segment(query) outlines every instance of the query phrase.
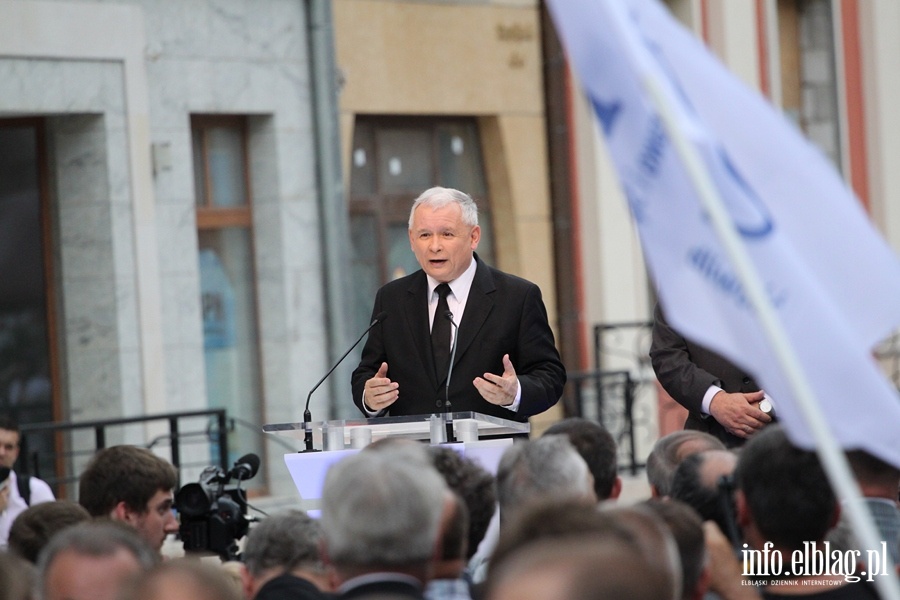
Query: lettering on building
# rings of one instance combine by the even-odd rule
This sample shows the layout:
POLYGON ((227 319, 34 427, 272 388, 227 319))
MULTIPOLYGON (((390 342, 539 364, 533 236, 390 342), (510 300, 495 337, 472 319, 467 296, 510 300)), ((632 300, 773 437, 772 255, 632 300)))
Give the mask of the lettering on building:
MULTIPOLYGON (((523 23, 498 23, 496 26, 496 34, 498 41, 505 43, 519 44, 533 41, 536 37, 535 27, 531 24, 523 23)), ((526 63, 526 54, 517 48, 508 53, 507 64, 511 69, 520 69, 525 67, 526 63)))

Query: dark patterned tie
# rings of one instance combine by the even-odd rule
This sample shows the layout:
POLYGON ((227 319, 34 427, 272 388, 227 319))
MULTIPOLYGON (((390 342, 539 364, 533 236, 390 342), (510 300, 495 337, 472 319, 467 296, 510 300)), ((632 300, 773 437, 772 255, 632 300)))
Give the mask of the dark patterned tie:
POLYGON ((432 348, 435 365, 435 373, 438 381, 442 381, 446 375, 449 367, 451 340, 451 324, 446 315, 449 311, 447 297, 451 290, 448 284, 442 283, 435 288, 439 298, 432 326, 431 335, 432 348))

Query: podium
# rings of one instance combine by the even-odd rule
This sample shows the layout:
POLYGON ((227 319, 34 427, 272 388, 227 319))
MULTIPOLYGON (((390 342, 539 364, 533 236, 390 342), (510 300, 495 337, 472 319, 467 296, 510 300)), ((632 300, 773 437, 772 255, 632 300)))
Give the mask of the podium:
POLYGON ((502 453, 513 443, 512 436, 529 434, 531 425, 474 412, 449 413, 395 417, 347 419, 302 423, 267 424, 263 426, 263 432, 304 441, 307 430, 312 431, 314 446, 324 450, 320 452, 298 452, 285 455, 285 463, 306 508, 318 508, 325 476, 329 467, 343 458, 358 451, 373 441, 386 438, 404 438, 438 444, 446 443, 446 425, 451 422, 457 442, 446 445, 474 460, 491 473, 495 473, 502 453))

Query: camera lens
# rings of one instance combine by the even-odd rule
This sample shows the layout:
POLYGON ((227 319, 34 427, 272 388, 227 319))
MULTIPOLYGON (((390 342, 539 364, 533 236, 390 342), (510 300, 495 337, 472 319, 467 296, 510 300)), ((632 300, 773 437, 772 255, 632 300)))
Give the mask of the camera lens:
POLYGON ((190 517, 198 517, 206 514, 210 507, 210 500, 204 488, 198 483, 190 483, 182 487, 175 496, 175 503, 176 507, 181 514, 190 517))

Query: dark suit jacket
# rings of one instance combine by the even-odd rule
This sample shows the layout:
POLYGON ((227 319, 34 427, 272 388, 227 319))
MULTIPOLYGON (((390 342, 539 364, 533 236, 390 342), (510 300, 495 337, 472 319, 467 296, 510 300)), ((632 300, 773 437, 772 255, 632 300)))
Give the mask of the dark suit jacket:
POLYGON ((650 354, 652 366, 661 385, 671 397, 691 412, 685 422, 685 429, 693 429, 708 432, 723 441, 727 447, 740 446, 744 440, 730 434, 712 416, 704 416, 701 409, 703 396, 711 385, 717 385, 728 393, 748 393, 760 390, 752 376, 720 355, 683 337, 667 323, 661 309, 658 304, 655 311, 650 354))
POLYGON ((339 600, 425 600, 422 589, 404 581, 389 580, 372 581, 354 587, 338 595, 339 600))
POLYGON ((335 598, 335 595, 322 592, 311 582, 291 574, 283 574, 268 581, 261 587, 253 600, 326 600, 335 598))
MULTIPOLYGON (((477 268, 459 327, 456 351, 449 391, 452 411, 475 411, 503 418, 521 420, 544 411, 556 403, 560 397, 566 380, 565 370, 556 347, 539 288, 532 283, 489 267, 476 256, 477 268), (482 398, 472 383, 475 378, 490 372, 500 375, 504 371, 502 357, 508 352, 522 389, 520 406, 517 413, 489 403, 482 398)), ((363 350, 360 363, 352 376, 353 401, 362 410, 362 396, 365 382, 376 373, 382 362, 388 362, 388 377, 399 384, 399 397, 384 416, 427 414, 444 411, 444 375, 436 378, 430 340, 426 274, 420 270, 410 275, 386 284, 376 294, 373 316, 385 310, 389 316, 372 329, 363 350)))

